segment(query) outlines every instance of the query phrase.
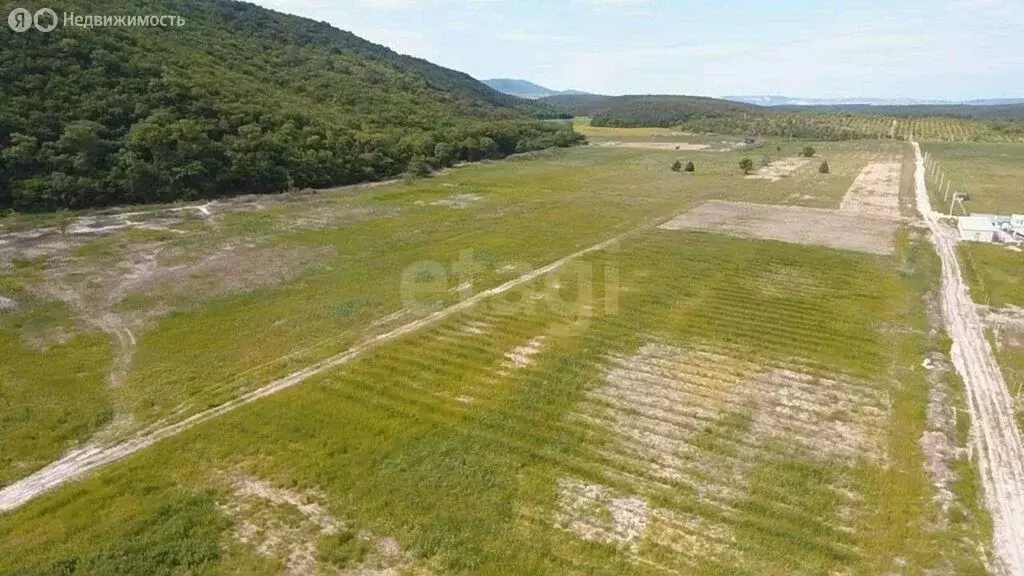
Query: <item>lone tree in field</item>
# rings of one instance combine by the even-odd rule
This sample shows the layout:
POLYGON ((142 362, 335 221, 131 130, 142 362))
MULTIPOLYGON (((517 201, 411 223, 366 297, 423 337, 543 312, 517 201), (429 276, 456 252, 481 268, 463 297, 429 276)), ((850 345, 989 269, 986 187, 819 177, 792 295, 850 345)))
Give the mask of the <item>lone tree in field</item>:
POLYGON ((754 167, 754 162, 749 158, 744 158, 739 161, 739 166, 741 170, 742 170, 744 174, 749 174, 753 171, 754 167))
POLYGON ((816 153, 816 151, 812 146, 807 146, 802 149, 801 155, 808 158, 813 157, 816 153))
POLYGON ((818 171, 822 174, 829 174, 830 172, 830 167, 827 161, 823 161, 820 165, 818 171))
POLYGON ((682 164, 680 160, 676 160, 671 166, 671 170, 675 172, 680 172, 682 168, 682 164))
POLYGON ((693 173, 695 169, 694 163, 692 161, 688 161, 685 166, 684 171, 687 172, 693 173))

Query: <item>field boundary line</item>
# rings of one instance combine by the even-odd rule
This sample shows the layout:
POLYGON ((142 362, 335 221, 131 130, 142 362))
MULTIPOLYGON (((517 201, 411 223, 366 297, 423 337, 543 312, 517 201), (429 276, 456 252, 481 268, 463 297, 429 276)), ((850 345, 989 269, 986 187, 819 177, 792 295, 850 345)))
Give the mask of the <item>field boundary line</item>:
POLYGON ((173 424, 158 428, 145 430, 122 442, 108 446, 88 445, 72 450, 56 461, 0 490, 0 513, 13 510, 48 491, 85 476, 94 470, 121 460, 158 442, 237 409, 262 398, 292 387, 310 378, 352 361, 380 345, 403 337, 455 314, 471 308, 484 301, 548 274, 588 254, 601 251, 626 238, 654 228, 667 220, 660 218, 583 249, 494 287, 475 294, 466 299, 401 326, 358 343, 342 353, 329 357, 226 402, 173 424))

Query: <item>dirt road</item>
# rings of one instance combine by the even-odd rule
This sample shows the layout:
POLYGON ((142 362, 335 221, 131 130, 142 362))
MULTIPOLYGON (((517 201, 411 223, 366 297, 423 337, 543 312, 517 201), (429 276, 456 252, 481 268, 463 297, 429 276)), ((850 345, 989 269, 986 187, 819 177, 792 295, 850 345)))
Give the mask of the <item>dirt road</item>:
POLYGON ((1013 403, 999 367, 995 360, 981 319, 963 281, 957 257, 955 232, 940 223, 938 214, 931 209, 926 188, 924 163, 919 144, 913 142, 916 159, 915 183, 917 207, 931 231, 931 237, 942 263, 941 301, 947 330, 952 340, 951 356, 955 367, 966 387, 971 418, 971 443, 972 455, 980 472, 985 502, 993 518, 993 546, 996 557, 995 571, 1016 576, 1024 576, 1024 443, 1014 420, 1013 403))
POLYGON ((584 249, 490 289, 475 294, 453 305, 364 341, 338 355, 328 358, 211 409, 197 414, 177 423, 143 430, 130 439, 114 445, 91 445, 76 449, 42 469, 0 490, 0 512, 13 510, 47 491, 79 478, 100 467, 123 459, 160 441, 257 400, 298 384, 309 378, 351 361, 379 345, 409 334, 458 312, 466 310, 489 298, 502 294, 516 287, 544 276, 587 254, 603 250, 631 235, 652 228, 663 221, 658 220, 584 249))

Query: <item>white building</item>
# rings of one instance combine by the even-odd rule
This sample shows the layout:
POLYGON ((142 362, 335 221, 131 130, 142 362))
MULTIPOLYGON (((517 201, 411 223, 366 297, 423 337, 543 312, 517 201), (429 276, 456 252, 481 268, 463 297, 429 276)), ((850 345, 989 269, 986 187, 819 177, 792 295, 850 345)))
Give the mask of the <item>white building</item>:
POLYGON ((990 215, 971 215, 957 218, 957 227, 962 240, 991 243, 993 242, 997 228, 997 226, 990 215))

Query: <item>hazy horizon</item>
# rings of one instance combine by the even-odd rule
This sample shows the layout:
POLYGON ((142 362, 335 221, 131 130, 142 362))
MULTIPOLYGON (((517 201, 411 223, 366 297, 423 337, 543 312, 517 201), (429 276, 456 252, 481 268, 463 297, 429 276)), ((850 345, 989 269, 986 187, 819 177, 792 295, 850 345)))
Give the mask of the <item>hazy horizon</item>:
POLYGON ((1024 97, 1024 36, 1018 32, 1024 19, 1024 3, 1013 0, 864 0, 838 8, 807 0, 792 0, 784 6, 753 0, 726 3, 696 0, 687 7, 661 0, 553 0, 546 2, 504 2, 500 0, 256 0, 258 5, 323 21, 385 46, 480 78, 521 78, 557 90, 574 89, 603 94, 777 95, 804 98, 854 98, 960 100, 1024 97))

